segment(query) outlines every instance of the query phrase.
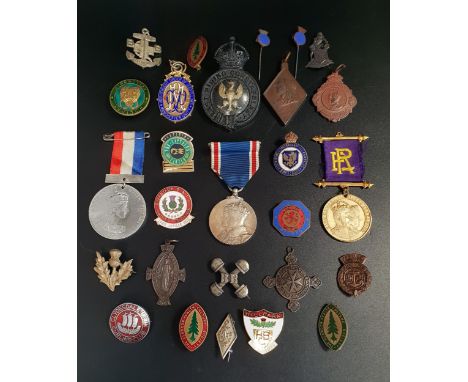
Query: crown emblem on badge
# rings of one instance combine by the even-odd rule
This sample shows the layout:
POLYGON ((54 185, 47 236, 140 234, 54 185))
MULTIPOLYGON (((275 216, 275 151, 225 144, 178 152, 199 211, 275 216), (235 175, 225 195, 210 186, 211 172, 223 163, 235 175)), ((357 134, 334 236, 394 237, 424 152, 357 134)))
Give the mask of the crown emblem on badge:
POLYGON ((285 135, 285 139, 286 143, 296 143, 298 139, 298 135, 291 131, 285 135))
POLYGON ((235 42, 235 37, 230 37, 230 41, 220 46, 216 51, 214 57, 217 62, 222 69, 227 68, 235 68, 242 69, 245 64, 250 58, 248 53, 246 49, 241 45, 235 42))

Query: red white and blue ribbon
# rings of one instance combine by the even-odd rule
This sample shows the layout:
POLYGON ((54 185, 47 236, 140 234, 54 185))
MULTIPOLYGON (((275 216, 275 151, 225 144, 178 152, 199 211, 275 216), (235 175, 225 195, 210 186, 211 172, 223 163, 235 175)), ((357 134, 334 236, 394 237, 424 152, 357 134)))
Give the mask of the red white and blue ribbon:
POLYGON ((141 175, 143 174, 144 151, 145 140, 143 131, 131 132, 124 131, 114 132, 114 138, 113 149, 110 170, 110 174, 141 175))
POLYGON ((110 173, 106 175, 106 183, 118 183, 122 182, 135 183, 142 183, 144 180, 143 172, 144 154, 145 139, 147 137, 143 131, 138 131, 134 132, 128 131, 119 131, 112 134, 113 137, 105 140, 113 140, 113 148, 110 169, 110 173))
POLYGON ((210 142, 211 156, 211 168, 225 183, 229 189, 242 189, 259 169, 259 153, 261 141, 243 141, 241 142, 210 142))

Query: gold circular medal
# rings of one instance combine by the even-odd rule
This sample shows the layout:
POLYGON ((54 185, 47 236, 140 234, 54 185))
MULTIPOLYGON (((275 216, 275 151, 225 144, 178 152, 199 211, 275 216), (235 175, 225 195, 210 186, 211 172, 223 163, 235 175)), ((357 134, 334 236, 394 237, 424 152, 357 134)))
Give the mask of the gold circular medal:
POLYGON ((350 194, 346 196, 342 195, 336 196, 329 200, 325 205, 322 212, 322 220, 325 230, 334 238, 343 242, 351 242, 358 241, 369 232, 372 222, 372 218, 370 210, 366 203, 362 199, 350 194))
POLYGON ((240 197, 236 196, 229 196, 215 205, 211 211, 209 218, 209 227, 214 237, 221 242, 228 245, 236 245, 245 243, 250 239, 256 230, 257 222, 256 214, 251 206, 240 197))

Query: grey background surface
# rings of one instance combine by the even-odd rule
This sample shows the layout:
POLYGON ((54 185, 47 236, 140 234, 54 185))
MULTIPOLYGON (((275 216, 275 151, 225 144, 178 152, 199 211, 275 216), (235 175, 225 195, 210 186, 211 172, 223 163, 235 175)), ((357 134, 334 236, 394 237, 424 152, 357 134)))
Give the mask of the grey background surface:
POLYGON ((78 189, 78 381, 236 381, 240 380, 381 382, 389 380, 389 1, 248 1, 243 2, 213 1, 183 2, 80 0, 79 5, 78 72, 78 142, 79 154, 78 189), (191 119, 176 125, 159 116, 156 97, 165 74, 169 72, 168 59, 184 60, 190 42, 200 33, 209 40, 209 52, 200 72, 188 69, 198 98, 204 81, 218 69, 213 57, 214 50, 233 35, 249 50, 251 58, 244 68, 256 77, 259 47, 255 42, 258 28, 268 29, 272 44, 263 50, 262 92, 279 70, 281 58, 289 50, 293 51, 289 67, 293 71, 295 48, 290 37, 298 25, 306 27, 308 43, 300 49, 298 80, 308 93, 308 99, 286 129, 281 125, 264 100, 254 122, 239 132, 230 134, 209 121, 198 101, 191 119), (314 135, 333 135, 337 132, 370 135, 366 150, 366 178, 376 184, 372 190, 351 190, 367 202, 374 216, 370 234, 357 243, 339 243, 326 234, 320 223, 320 212, 325 202, 339 192, 335 188, 319 189, 311 184, 320 177, 320 145, 309 140, 314 135), (102 134, 120 130, 146 130, 152 135, 146 143, 145 184, 135 186, 147 201, 148 215, 145 225, 133 236, 121 242, 103 239, 93 231, 88 220, 88 206, 95 193, 103 187, 113 145, 102 140, 102 134), (257 212, 258 227, 255 235, 246 245, 230 247, 216 241, 208 230, 208 215, 213 206, 228 195, 227 187, 211 172, 208 142, 215 140, 240 140, 257 139, 262 141, 259 171, 241 194, 257 212), (337 124, 330 124, 315 111, 310 99, 331 69, 312 70, 304 68, 309 58, 308 45, 319 30, 323 32, 332 46, 329 52, 336 65, 345 62, 344 79, 357 98, 358 103, 352 114, 337 124), (272 274, 283 264, 286 246, 293 246, 303 269, 322 278, 322 287, 309 293, 301 302, 301 309, 296 313, 289 312, 283 299, 273 290, 265 288, 261 281, 265 275, 272 274), (158 307, 151 284, 145 280, 145 268, 152 265, 165 239, 179 239, 175 254, 187 273, 187 281, 178 285, 170 307, 158 307), (180 185, 189 191, 193 199, 195 220, 184 228, 172 231, 155 226, 153 200, 159 189, 169 185, 180 185), (263 357, 251 349, 242 322, 242 308, 285 311, 285 324, 276 349, 263 357), (113 337, 108 328, 108 317, 115 305, 127 301, 138 303, 148 311, 153 322, 146 340, 134 345, 122 344, 113 337), (180 129, 194 136, 196 172, 191 174, 162 174, 159 139, 165 132, 180 129), (148 85, 152 98, 148 110, 133 118, 120 117, 109 107, 108 96, 113 85, 124 78, 138 78, 148 85), (357 251, 368 257, 367 265, 373 276, 372 288, 357 298, 346 297, 337 287, 338 256, 357 251), (285 198, 302 200, 312 211, 312 227, 299 239, 284 238, 271 226, 272 208, 285 198), (218 299, 210 294, 209 287, 216 277, 210 270, 210 260, 220 256, 230 269, 238 258, 249 260, 251 270, 241 278, 250 288, 250 300, 237 300, 229 289, 218 299), (106 252, 114 247, 122 249, 124 259, 133 258, 137 273, 111 293, 105 285, 99 283, 93 269, 96 249, 106 252), (309 165, 300 176, 288 178, 276 173, 271 162, 272 154, 288 130, 294 130, 309 154, 309 165), (340 352, 325 351, 315 328, 320 310, 328 301, 337 304, 347 319, 350 335, 340 352), (186 351, 178 338, 177 325, 184 308, 196 301, 204 307, 209 319, 209 334, 203 346, 193 353, 186 351), (125 39, 146 26, 163 49, 163 64, 157 68, 143 70, 125 59, 125 39), (231 313, 236 321, 238 336, 230 362, 222 362, 214 334, 227 313, 231 313))

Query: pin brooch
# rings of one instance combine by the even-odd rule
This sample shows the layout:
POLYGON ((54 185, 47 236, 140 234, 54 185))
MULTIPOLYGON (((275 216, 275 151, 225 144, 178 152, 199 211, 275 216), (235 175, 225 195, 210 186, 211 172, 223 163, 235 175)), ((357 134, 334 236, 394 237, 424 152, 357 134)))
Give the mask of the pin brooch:
POLYGON ((157 217, 154 221, 159 225, 171 229, 175 229, 183 227, 188 224, 193 220, 194 216, 191 215, 192 207, 192 200, 190 195, 184 188, 177 186, 169 186, 161 190, 156 196, 154 202, 154 207, 157 217))
POLYGON ((328 50, 330 46, 327 39, 324 36, 322 32, 319 32, 315 38, 314 37, 313 43, 309 46, 310 52, 310 61, 307 63, 306 68, 314 68, 312 69, 322 68, 333 64, 333 61, 329 59, 328 54, 328 50))
POLYGON ((238 298, 243 298, 248 297, 248 288, 245 284, 239 285, 238 280, 238 273, 246 274, 249 270, 249 265, 247 261, 242 259, 235 262, 236 269, 229 273, 227 271, 224 266, 224 262, 219 258, 212 259, 211 266, 212 270, 216 273, 219 272, 221 276, 221 280, 220 283, 214 282, 210 288, 213 295, 217 296, 221 296, 223 293, 223 287, 227 284, 231 284, 235 289, 235 293, 238 298))
POLYGON ((165 76, 165 80, 161 86, 158 95, 158 104, 161 115, 170 121, 174 123, 180 122, 190 117, 194 107, 195 101, 195 93, 189 75, 185 73, 186 69, 186 65, 182 62, 170 60, 171 72, 165 76))
POLYGON ((263 281, 263 284, 268 288, 276 287, 277 292, 286 299, 289 300, 287 306, 290 311, 295 312, 299 310, 300 306, 299 300, 303 298, 309 291, 310 287, 316 289, 321 286, 321 280, 316 276, 309 277, 302 268, 297 265, 297 259, 292 248, 288 247, 286 258, 285 256, 286 265, 279 268, 274 277, 270 276, 266 276, 263 281))
POLYGON ((187 55, 187 62, 189 66, 197 70, 201 70, 201 64, 205 57, 208 49, 208 44, 206 38, 202 36, 198 36, 191 44, 188 50, 187 55))
POLYGON ((133 37, 135 40, 128 38, 126 44, 128 48, 133 48, 133 52, 126 51, 126 55, 127 59, 133 62, 137 65, 143 68, 148 68, 161 65, 161 57, 151 58, 156 54, 160 54, 162 50, 161 51, 161 46, 155 44, 151 46, 151 43, 156 43, 156 38, 150 35, 148 28, 143 28, 141 33, 133 33, 133 37))
POLYGON ((163 160, 163 173, 190 172, 194 172, 194 147, 192 143, 193 139, 189 134, 181 131, 173 131, 166 134, 161 138, 162 144, 161 149, 161 153, 163 160))
POLYGON ((123 263, 120 262, 120 257, 123 253, 118 249, 111 249, 109 252, 110 258, 108 261, 96 250, 96 261, 94 269, 98 276, 100 282, 105 284, 112 291, 114 291, 116 286, 120 285, 122 281, 128 279, 133 273, 132 259, 123 263), (111 271, 108 269, 110 265, 111 271))
POLYGON ((262 57, 262 53, 263 47, 266 47, 270 45, 270 39, 268 35, 268 31, 261 29, 258 30, 259 34, 257 36, 256 41, 260 46, 259 56, 258 71, 258 80, 259 82, 261 77, 262 57))
POLYGON ((354 253, 344 255, 339 258, 342 265, 339 270, 337 277, 338 284, 341 290, 345 293, 352 296, 358 296, 369 288, 372 280, 372 277, 368 269, 364 264, 367 258, 363 255, 354 253))
POLYGON ((134 79, 128 79, 118 82, 112 89, 109 98, 110 104, 114 111, 123 116, 134 116, 143 112, 148 106, 150 98, 150 93, 148 87, 141 81, 134 79))
POLYGON ((289 67, 288 61, 290 54, 289 52, 281 64, 281 70, 265 91, 264 96, 284 125, 287 125, 293 117, 299 110, 306 98, 307 94, 300 84, 296 80, 289 71, 289 67))
POLYGON ((297 78, 297 72, 299 56, 299 48, 306 43, 306 36, 305 38, 306 29, 300 26, 298 26, 296 31, 293 35, 293 39, 296 45, 296 56, 295 69, 295 73, 294 78, 297 78))
POLYGON ((200 347, 206 339, 208 331, 208 319, 206 314, 202 307, 197 303, 193 303, 183 313, 179 322, 179 335, 182 342, 186 349, 192 352, 200 347))
POLYGON ((158 297, 157 305, 166 306, 171 305, 170 298, 174 292, 178 285, 179 281, 185 282, 186 274, 185 269, 180 269, 179 264, 173 252, 177 240, 166 240, 165 244, 161 245, 161 253, 156 259, 152 268, 147 268, 146 273, 146 280, 151 280, 155 292, 158 297))
POLYGON ((229 131, 235 131, 251 122, 259 110, 260 102, 260 90, 258 84, 250 74, 243 70, 243 66, 249 59, 249 55, 246 49, 241 45, 236 42, 234 37, 231 37, 229 42, 219 47, 216 51, 214 56, 219 65, 219 70, 211 76, 208 79, 203 86, 201 103, 206 114, 214 123, 226 128, 229 131))
POLYGON ((318 322, 318 330, 321 338, 326 347, 331 350, 340 350, 346 340, 348 332, 347 324, 343 315, 339 309, 332 304, 325 305, 320 314, 318 322))
POLYGON ((263 355, 271 351, 277 347, 276 339, 278 338, 282 330, 284 322, 284 312, 273 313, 264 309, 256 311, 252 311, 244 309, 243 312, 243 320, 245 329, 250 339, 249 344, 254 350, 263 355))
POLYGON ((216 333, 216 336, 218 344, 222 359, 224 360, 229 353, 228 360, 229 362, 230 354, 233 352, 232 347, 237 339, 237 335, 235 327, 235 323, 231 315, 227 313, 227 315, 220 327, 216 333))
POLYGON ((338 73, 345 68, 344 64, 340 64, 333 73, 328 76, 326 82, 322 84, 312 98, 312 101, 318 111, 323 117, 332 122, 337 122, 348 116, 356 105, 357 101, 351 90, 347 85, 343 83, 343 77, 338 73))
POLYGON ((109 326, 112 333, 119 341, 126 343, 137 343, 144 339, 148 333, 150 328, 150 321, 148 313, 139 305, 132 303, 124 303, 117 306, 112 312, 109 319, 109 326))
POLYGON ((281 235, 288 237, 299 237, 310 228, 310 224, 311 216, 310 211, 301 201, 291 200, 285 200, 273 209, 273 225, 281 235))
POLYGON ((291 131, 284 136, 286 142, 276 149, 273 158, 273 163, 276 171, 285 176, 296 176, 303 172, 307 165, 308 161, 308 156, 307 152, 303 146, 297 143, 298 136, 291 131))

